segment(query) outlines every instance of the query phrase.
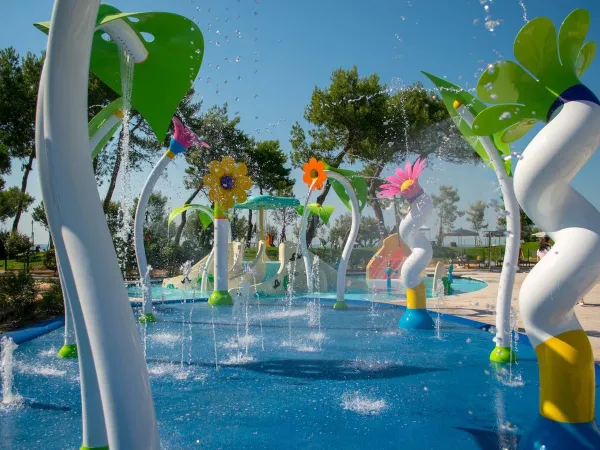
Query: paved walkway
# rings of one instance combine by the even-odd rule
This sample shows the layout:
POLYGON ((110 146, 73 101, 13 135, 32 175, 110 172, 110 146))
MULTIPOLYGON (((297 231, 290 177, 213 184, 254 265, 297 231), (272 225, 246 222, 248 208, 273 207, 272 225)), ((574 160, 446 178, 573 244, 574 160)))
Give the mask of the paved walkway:
MULTIPOLYGON (((487 287, 479 291, 447 297, 445 301, 445 312, 471 319, 495 325, 495 307, 500 273, 481 270, 464 270, 457 273, 487 282, 487 287)), ((592 290, 585 297, 586 306, 574 306, 577 316, 590 339, 596 361, 600 363, 600 284, 596 284, 592 290)), ((518 298, 520 287, 528 273, 517 273, 516 277, 512 300, 512 305, 518 312, 518 298)), ((520 331, 525 332, 520 316, 518 324, 520 331)))

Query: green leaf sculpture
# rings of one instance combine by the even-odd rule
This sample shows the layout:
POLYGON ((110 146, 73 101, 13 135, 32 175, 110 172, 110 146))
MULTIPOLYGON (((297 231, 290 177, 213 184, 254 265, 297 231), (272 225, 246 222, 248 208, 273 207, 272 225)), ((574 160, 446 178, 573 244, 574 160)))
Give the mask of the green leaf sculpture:
POLYGON ((473 124, 474 132, 478 135, 492 135, 501 131, 501 141, 507 143, 512 142, 522 137, 539 121, 548 121, 550 113, 566 91, 581 84, 579 78, 589 67, 595 56, 596 44, 592 42, 584 43, 590 25, 590 13, 584 9, 577 9, 570 13, 561 25, 558 35, 551 20, 547 18, 536 18, 527 23, 517 35, 514 45, 515 58, 521 65, 511 61, 501 61, 492 65, 482 74, 477 86, 477 94, 481 100, 495 105, 480 112, 473 124))
MULTIPOLYGON (((101 110, 88 124, 88 132, 90 137, 94 135, 111 115, 116 114, 114 113, 122 108, 122 98, 118 98, 112 102, 101 110)), ((91 157, 93 160, 104 147, 108 141, 114 134, 121 124, 120 122, 117 122, 99 141, 94 149, 92 149, 91 157)))
MULTIPOLYGON (((466 107, 474 117, 486 109, 486 105, 467 91, 456 85, 426 72, 421 72, 430 79, 438 89, 451 118, 467 141, 486 164, 491 165, 489 156, 479 139, 477 135, 471 127, 457 112, 454 105, 458 102, 466 107)), ((510 154, 510 148, 509 144, 502 142, 500 138, 500 133, 496 133, 490 136, 498 151, 502 156, 506 156, 510 154)), ((507 174, 511 177, 511 161, 508 160, 503 163, 507 174)))
MULTIPOLYGON (((329 222, 329 220, 334 211, 334 206, 324 206, 317 203, 313 203, 306 206, 309 211, 310 211, 310 215, 316 215, 327 225, 329 222)), ((297 213, 302 216, 304 213, 304 206, 298 205, 296 208, 297 213)))
POLYGON ((211 208, 203 205, 197 204, 187 204, 180 207, 174 208, 169 215, 168 220, 168 227, 176 217, 185 212, 189 210, 194 210, 198 211, 199 215, 199 219, 204 229, 206 229, 214 220, 214 214, 211 208))
MULTIPOLYGON (((362 211, 367 203, 368 187, 366 182, 362 176, 356 172, 345 169, 334 168, 325 163, 324 162, 325 169, 338 173, 348 179, 356 194, 359 205, 359 210, 362 211)), ((351 209, 349 197, 343 185, 336 180, 329 178, 328 179, 332 187, 344 205, 349 209, 351 209)))
MULTIPOLYGON (((97 28, 112 21, 123 19, 138 36, 144 44, 148 52, 147 60, 135 65, 132 98, 132 105, 148 122, 160 142, 164 139, 174 113, 195 79, 202 61, 204 50, 203 32, 192 21, 182 16, 170 13, 149 12, 145 13, 123 13, 111 5, 101 3, 96 23, 97 28)), ((90 70, 117 93, 122 96, 120 70, 120 50, 116 43, 102 36, 106 34, 100 29, 96 29, 93 38, 90 70)), ((43 32, 49 33, 50 21, 33 24, 43 32)))

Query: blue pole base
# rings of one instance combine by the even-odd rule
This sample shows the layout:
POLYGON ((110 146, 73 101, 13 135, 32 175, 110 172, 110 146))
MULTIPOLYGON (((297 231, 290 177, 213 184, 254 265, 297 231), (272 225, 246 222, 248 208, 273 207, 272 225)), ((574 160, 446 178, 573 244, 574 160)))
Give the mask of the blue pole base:
POLYGON ((594 421, 583 423, 564 423, 558 422, 539 416, 535 423, 524 435, 521 439, 518 446, 518 450, 536 450, 543 449, 552 450, 556 449, 585 450, 600 449, 600 431, 594 421))
POLYGON ((433 320, 426 309, 406 309, 399 322, 399 328, 404 329, 415 329, 432 330, 436 327, 433 320))

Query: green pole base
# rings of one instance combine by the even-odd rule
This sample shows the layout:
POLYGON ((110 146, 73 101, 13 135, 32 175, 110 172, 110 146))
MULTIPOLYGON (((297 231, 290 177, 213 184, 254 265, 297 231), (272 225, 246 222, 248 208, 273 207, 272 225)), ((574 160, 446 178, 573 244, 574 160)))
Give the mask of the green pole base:
POLYGON ((84 445, 83 444, 80 448, 80 450, 109 450, 109 448, 108 446, 98 447, 88 447, 84 445))
POLYGON ((345 310, 349 308, 348 307, 347 303, 343 300, 341 301, 336 301, 334 305, 333 304, 333 309, 345 310))
POLYGON ((516 355, 512 351, 510 347, 502 347, 496 346, 490 355, 490 361, 497 363, 507 363, 516 362, 516 355))
POLYGON ((76 344, 64 344, 59 351, 57 356, 61 358, 72 359, 77 358, 78 356, 77 348, 76 344))
POLYGON ((208 304, 212 306, 233 306, 233 299, 231 295, 230 295, 228 291, 213 291, 210 296, 208 300, 208 304))
POLYGON ((156 321, 156 319, 153 313, 148 313, 146 314, 142 314, 139 318, 139 322, 144 323, 155 323, 156 321))

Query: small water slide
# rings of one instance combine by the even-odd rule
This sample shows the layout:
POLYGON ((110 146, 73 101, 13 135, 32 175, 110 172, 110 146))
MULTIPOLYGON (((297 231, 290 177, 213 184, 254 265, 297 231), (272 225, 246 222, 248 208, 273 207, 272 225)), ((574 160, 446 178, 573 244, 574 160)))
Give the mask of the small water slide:
POLYGON ((407 257, 411 254, 411 250, 399 237, 396 232, 384 239, 382 247, 378 250, 367 265, 366 274, 367 280, 379 280, 387 278, 386 269, 389 261, 390 267, 394 273, 399 273, 403 263, 407 257))
MULTIPOLYGON (((252 295, 256 294, 260 297, 268 296, 277 297, 284 297, 288 289, 289 284, 292 283, 294 293, 306 293, 308 290, 306 272, 306 266, 302 258, 302 255, 297 253, 297 243, 285 242, 279 245, 279 269, 274 275, 263 281, 255 284, 250 284, 250 292, 252 295)), ((313 271, 319 271, 315 274, 314 281, 314 290, 320 292, 326 292, 329 290, 335 289, 337 277, 337 271, 327 264, 323 262, 318 262, 318 269, 313 266, 313 271)), ((241 283, 236 283, 236 287, 230 289, 229 293, 234 297, 241 288, 241 283)), ((310 256, 314 263, 315 255, 309 252, 310 256)))
MULTIPOLYGON (((229 280, 234 279, 239 277, 243 272, 242 261, 243 263, 243 254, 245 247, 243 242, 229 242, 228 256, 229 280)), ((210 253, 193 265, 189 274, 187 282, 187 287, 198 288, 200 287, 203 271, 207 264, 211 254, 210 253)), ((176 289, 182 288, 185 281, 183 275, 163 279, 162 286, 167 287, 171 286, 176 289)), ((210 264, 208 268, 208 274, 212 277, 214 270, 214 264, 210 264)))

